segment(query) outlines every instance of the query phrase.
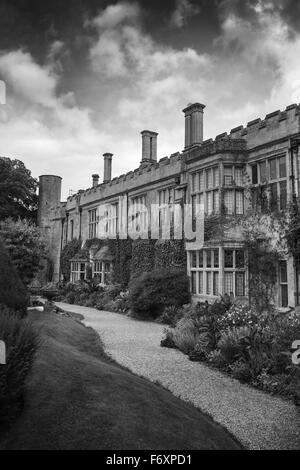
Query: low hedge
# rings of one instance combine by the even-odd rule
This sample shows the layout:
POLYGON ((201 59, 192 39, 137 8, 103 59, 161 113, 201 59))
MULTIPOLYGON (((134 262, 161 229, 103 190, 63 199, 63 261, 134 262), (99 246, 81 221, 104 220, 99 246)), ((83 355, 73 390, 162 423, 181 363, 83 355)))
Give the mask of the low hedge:
POLYGON ((156 270, 151 272, 145 273, 131 282, 130 287, 129 301, 133 312, 141 317, 148 318, 157 318, 163 311, 166 306, 180 306, 189 303, 190 299, 189 287, 189 283, 187 275, 180 271, 156 270))
POLYGON ((4 341, 6 346, 6 364, 0 367, 0 432, 6 426, 13 422, 23 408, 25 392, 25 381, 32 366, 39 343, 38 334, 27 320, 20 319, 14 311, 6 307, 0 306, 0 340, 4 341))

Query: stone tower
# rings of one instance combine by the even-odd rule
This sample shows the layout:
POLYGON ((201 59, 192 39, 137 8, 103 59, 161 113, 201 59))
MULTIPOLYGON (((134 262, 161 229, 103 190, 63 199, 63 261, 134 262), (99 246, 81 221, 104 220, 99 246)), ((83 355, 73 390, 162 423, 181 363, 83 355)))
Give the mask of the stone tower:
POLYGON ((62 232, 61 213, 61 183, 62 179, 60 176, 48 175, 41 175, 39 178, 39 195, 38 218, 38 225, 42 230, 47 241, 49 252, 49 261, 51 262, 52 282, 59 282, 59 266, 61 247, 61 236, 62 232))

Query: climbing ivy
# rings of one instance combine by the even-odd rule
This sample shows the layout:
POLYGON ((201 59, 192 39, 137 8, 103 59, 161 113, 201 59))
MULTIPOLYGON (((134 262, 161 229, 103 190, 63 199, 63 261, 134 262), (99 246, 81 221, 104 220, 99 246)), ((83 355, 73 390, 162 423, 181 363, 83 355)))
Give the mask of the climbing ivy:
POLYGON ((131 278, 134 278, 146 272, 150 272, 153 270, 155 261, 155 246, 156 240, 148 239, 147 240, 141 239, 136 239, 138 240, 133 240, 132 245, 132 255, 130 271, 131 271, 131 278))
POLYGON ((71 259, 80 251, 81 246, 81 242, 77 239, 72 240, 66 244, 62 251, 61 256, 60 262, 61 272, 62 275, 64 280, 68 282, 70 279, 70 267, 71 269, 70 263, 71 259))
POLYGON ((162 269, 166 270, 170 270, 175 268, 186 273, 186 254, 184 240, 157 240, 155 244, 155 269, 157 270, 162 269))

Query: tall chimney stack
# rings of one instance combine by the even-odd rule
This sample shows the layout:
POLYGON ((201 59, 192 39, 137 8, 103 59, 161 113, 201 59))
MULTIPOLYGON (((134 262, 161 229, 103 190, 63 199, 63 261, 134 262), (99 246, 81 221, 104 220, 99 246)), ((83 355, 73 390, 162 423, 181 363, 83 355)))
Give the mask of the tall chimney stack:
POLYGON ((157 139, 158 133, 152 131, 146 130, 145 130, 141 132, 142 138, 142 163, 145 162, 156 162, 157 160, 157 139))
POLYGON ((190 104, 183 110, 185 116, 185 150, 192 146, 201 144, 203 141, 203 112, 205 105, 198 103, 190 104))
POLYGON ((105 153, 104 155, 103 153, 104 161, 104 175, 103 182, 106 183, 111 181, 112 171, 112 158, 113 154, 111 153, 105 153))
POLYGON ((95 187, 99 184, 99 175, 97 174, 93 174, 92 177, 92 186, 95 187))

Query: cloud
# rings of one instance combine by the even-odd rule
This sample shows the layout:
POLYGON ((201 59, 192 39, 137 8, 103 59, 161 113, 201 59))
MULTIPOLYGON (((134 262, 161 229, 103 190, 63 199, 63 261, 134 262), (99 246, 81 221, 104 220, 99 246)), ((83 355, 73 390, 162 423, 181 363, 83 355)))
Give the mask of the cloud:
POLYGON ((114 152, 113 165, 114 174, 120 174, 139 166, 141 146, 140 131, 146 128, 159 132, 158 145, 159 158, 182 149, 184 141, 184 119, 181 110, 190 102, 197 101, 205 103, 204 136, 208 138, 279 108, 300 100, 300 63, 294 59, 300 56, 300 34, 295 32, 291 35, 291 26, 285 19, 282 8, 275 7, 275 2, 250 1, 224 0, 220 5, 220 34, 208 53, 193 46, 181 48, 161 43, 144 29, 144 12, 138 4, 130 2, 120 2, 105 8, 85 24, 88 64, 86 70, 80 70, 80 85, 62 92, 61 82, 64 76, 62 56, 69 53, 65 45, 59 41, 53 44, 44 64, 38 63, 29 52, 23 49, 0 53, 0 73, 8 88, 7 104, 0 107, 0 153, 21 158, 36 175, 48 172, 63 175, 65 190, 91 186, 90 175, 102 169, 102 161, 96 158, 106 151, 114 152), (90 107, 78 105, 86 100, 90 107))
POLYGON ((171 20, 170 21, 171 25, 177 28, 181 28, 187 24, 189 18, 199 13, 201 9, 200 9, 199 5, 194 4, 189 0, 176 0, 176 7, 171 16, 171 20))
POLYGON ((43 68, 34 62, 30 54, 21 50, 17 50, 4 54, 0 55, 0 70, 3 76, 6 80, 13 88, 16 93, 23 99, 29 102, 51 107, 54 105, 54 94, 57 78, 48 66, 43 68))
POLYGON ((4 105, 6 101, 6 86, 4 81, 2 80, 0 80, 0 105, 4 105))
MULTIPOLYGON (((86 163, 86 154, 97 157, 100 147, 105 144, 107 137, 104 132, 98 133, 91 122, 91 111, 86 108, 79 108, 76 104, 75 95, 71 92, 59 94, 58 89, 60 78, 54 69, 54 65, 50 63, 43 65, 38 64, 29 53, 21 50, 4 53, 0 57, 0 73, 5 80, 8 89, 6 105, 1 107, 0 124, 1 141, 0 148, 0 154, 23 160, 36 176, 47 172, 63 174, 67 187, 78 189, 78 177, 83 166, 92 173, 94 169, 95 159, 91 159, 86 163), (70 172, 70 167, 74 173, 70 172)), ((90 181, 87 173, 85 186, 89 186, 90 181)))

